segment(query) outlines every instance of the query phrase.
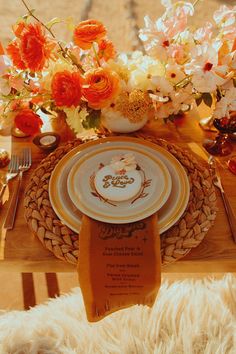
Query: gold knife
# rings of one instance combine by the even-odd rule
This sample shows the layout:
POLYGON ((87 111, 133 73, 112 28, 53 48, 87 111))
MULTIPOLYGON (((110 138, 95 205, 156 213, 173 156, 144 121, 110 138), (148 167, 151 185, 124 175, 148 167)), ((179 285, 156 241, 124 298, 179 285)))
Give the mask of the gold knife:
POLYGON ((188 145, 193 152, 200 156, 205 160, 207 160, 212 172, 213 182, 216 187, 220 190, 226 213, 230 227, 233 238, 235 243, 236 243, 236 218, 227 196, 225 193, 221 180, 221 178, 217 164, 217 163, 214 157, 203 150, 198 144, 194 143, 189 143, 188 145))

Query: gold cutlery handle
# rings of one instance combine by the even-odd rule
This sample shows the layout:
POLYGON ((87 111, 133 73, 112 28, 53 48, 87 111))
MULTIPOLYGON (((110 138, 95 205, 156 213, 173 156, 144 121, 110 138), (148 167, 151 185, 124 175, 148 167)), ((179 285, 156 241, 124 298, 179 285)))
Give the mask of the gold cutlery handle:
POLYGON ((22 179, 23 172, 21 171, 20 171, 16 186, 13 193, 10 203, 6 218, 4 226, 5 229, 13 229, 14 225, 15 218, 18 202, 22 179))
POLYGON ((225 191, 221 191, 221 193, 225 208, 229 223, 232 234, 235 242, 236 242, 236 218, 231 206, 227 197, 224 192, 225 191))

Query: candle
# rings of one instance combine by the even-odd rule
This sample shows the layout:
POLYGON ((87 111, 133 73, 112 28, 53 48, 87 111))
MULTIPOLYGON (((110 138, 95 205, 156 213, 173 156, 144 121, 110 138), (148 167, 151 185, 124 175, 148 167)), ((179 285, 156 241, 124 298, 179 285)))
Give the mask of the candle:
POLYGON ((45 146, 53 144, 56 141, 56 137, 51 135, 47 135, 49 136, 45 136, 39 139, 40 144, 45 146))
POLYGON ((50 150, 55 149, 58 145, 60 141, 60 137, 58 134, 51 132, 47 132, 49 133, 43 133, 38 135, 33 139, 33 143, 38 147, 41 149, 46 150, 50 150))

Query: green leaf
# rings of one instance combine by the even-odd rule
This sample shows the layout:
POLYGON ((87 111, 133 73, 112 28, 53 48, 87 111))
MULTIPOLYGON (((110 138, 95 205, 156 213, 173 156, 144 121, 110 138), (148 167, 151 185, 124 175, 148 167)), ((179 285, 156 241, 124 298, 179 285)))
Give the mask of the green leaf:
POLYGON ((202 97, 205 104, 209 107, 211 107, 213 102, 213 101, 212 97, 210 93, 203 93, 202 97))
POLYGON ((99 128, 100 124, 100 120, 101 112, 100 110, 91 110, 87 116, 85 120, 82 121, 82 124, 85 129, 92 129, 99 128))
POLYGON ((201 96, 196 98, 195 100, 198 107, 202 102, 203 99, 202 94, 201 96))
POLYGON ((52 26, 61 22, 61 19, 57 17, 56 17, 52 19, 47 23, 46 22, 46 26, 50 29, 52 28, 52 26))

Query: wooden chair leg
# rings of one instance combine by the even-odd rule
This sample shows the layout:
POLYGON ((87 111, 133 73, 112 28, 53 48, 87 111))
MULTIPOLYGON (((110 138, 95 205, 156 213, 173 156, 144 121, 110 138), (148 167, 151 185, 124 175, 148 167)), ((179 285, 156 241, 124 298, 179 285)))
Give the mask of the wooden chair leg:
POLYGON ((29 307, 34 307, 36 304, 36 299, 34 286, 33 275, 32 273, 23 273, 21 274, 22 278, 22 287, 23 291, 24 309, 27 310, 31 308, 29 307))
POLYGON ((45 273, 46 280, 48 293, 48 296, 51 298, 55 297, 60 295, 59 287, 58 283, 57 274, 55 273, 45 273))

